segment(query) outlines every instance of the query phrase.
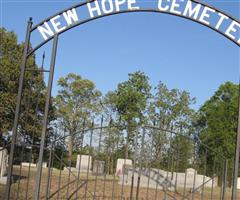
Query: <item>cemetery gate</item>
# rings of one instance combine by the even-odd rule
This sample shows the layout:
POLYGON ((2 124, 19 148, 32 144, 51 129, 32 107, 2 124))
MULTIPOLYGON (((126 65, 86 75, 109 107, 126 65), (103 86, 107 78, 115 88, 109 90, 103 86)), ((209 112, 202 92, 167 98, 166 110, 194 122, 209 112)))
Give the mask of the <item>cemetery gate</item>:
MULTIPOLYGON (((0 151, 1 160, 6 159, 6 148, 9 152, 8 163, 1 161, 1 165, 8 165, 7 176, 7 183, 5 187, 5 199, 140 199, 222 199, 237 200, 237 180, 239 159, 240 131, 239 120, 237 133, 235 163, 233 167, 228 164, 228 160, 221 155, 202 143, 199 138, 185 135, 181 131, 175 132, 160 127, 154 123, 150 125, 143 124, 139 126, 132 127, 133 137, 130 142, 127 138, 128 127, 121 123, 103 117, 94 121, 89 125, 83 124, 81 131, 74 133, 78 142, 78 147, 72 156, 66 160, 68 152, 66 142, 70 138, 64 131, 62 132, 48 124, 49 108, 59 35, 75 27, 106 16, 132 12, 149 12, 173 15, 193 21, 205 26, 219 33, 240 47, 239 29, 240 22, 227 14, 213 7, 196 0, 172 1, 154 0, 149 8, 142 8, 141 1, 133 0, 89 0, 59 12, 34 26, 31 17, 28 23, 24 48, 19 85, 11 143, 5 145, 0 151), (24 84, 25 72, 32 69, 26 68, 27 60, 40 48, 52 40, 52 48, 51 61, 49 70, 39 69, 40 73, 49 73, 46 95, 45 109, 43 118, 42 133, 38 144, 33 143, 33 139, 19 133, 19 121, 22 116, 21 112, 24 84), (34 33, 40 41, 35 47, 30 47, 31 37, 34 33), (58 134, 57 138, 51 136, 50 129, 58 134), (230 169, 234 168, 230 174, 230 169)), ((0 176, 3 171, 4 167, 1 167, 0 176)))

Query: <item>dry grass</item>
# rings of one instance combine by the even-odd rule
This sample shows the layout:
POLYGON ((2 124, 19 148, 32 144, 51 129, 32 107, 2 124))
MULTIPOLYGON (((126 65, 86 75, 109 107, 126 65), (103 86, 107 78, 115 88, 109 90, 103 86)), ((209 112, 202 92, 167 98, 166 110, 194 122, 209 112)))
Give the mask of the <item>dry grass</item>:
MULTIPOLYGON (((92 199, 99 200, 106 199, 104 200, 113 199, 123 199, 125 200, 130 199, 131 187, 127 186, 123 186, 118 184, 118 178, 113 176, 98 176, 96 181, 96 176, 89 174, 85 173, 81 173, 80 180, 78 181, 76 180, 77 174, 75 173, 69 175, 69 172, 56 170, 54 168, 51 175, 51 183, 49 187, 49 197, 52 199, 85 199, 83 200, 92 199)), ((28 179, 28 168, 23 166, 21 174, 22 178, 16 180, 12 186, 11 191, 11 199, 15 199, 19 200, 26 199, 32 199, 35 191, 35 185, 36 169, 31 167, 30 175, 28 179), (27 190, 27 184, 28 186, 28 193, 27 190)), ((175 194, 171 191, 165 192, 159 189, 149 189, 140 187, 139 192, 138 199, 141 200, 145 199, 152 200, 163 200, 166 194, 171 199, 170 197, 175 197, 175 199, 183 200, 183 191, 181 188, 177 191, 182 194, 175 194)), ((41 199, 45 199, 47 183, 47 169, 43 169, 41 188, 40 195, 41 193, 41 199)), ((205 188, 203 199, 205 200, 210 199, 211 194, 211 190, 205 188)), ((214 194, 213 199, 215 200, 220 199, 220 188, 214 189, 214 194)), ((4 193, 4 186, 0 184, 0 199, 3 199, 4 193)), ((14 175, 20 175, 19 170, 19 166, 14 166, 14 175)), ((193 196, 195 200, 201 200, 201 193, 197 193, 193 196)), ((134 186, 132 195, 133 199, 136 199, 137 190, 134 186)), ((231 191, 228 188, 227 192, 226 199, 230 200, 231 191)), ((188 195, 189 199, 191 199, 191 194, 188 195)), ((239 200, 240 200, 240 191, 239 193, 239 200)))

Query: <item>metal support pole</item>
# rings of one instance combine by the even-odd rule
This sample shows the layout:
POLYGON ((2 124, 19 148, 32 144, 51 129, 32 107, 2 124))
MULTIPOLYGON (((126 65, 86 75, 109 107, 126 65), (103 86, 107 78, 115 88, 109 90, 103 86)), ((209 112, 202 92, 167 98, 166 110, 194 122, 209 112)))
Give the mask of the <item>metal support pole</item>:
POLYGON ((224 172, 223 176, 222 191, 222 200, 225 200, 226 198, 226 194, 227 180, 227 172, 228 164, 228 160, 225 160, 224 165, 224 172))
POLYGON ((21 66, 21 70, 20 74, 18 91, 16 108, 15 111, 14 123, 12 133, 12 137, 11 148, 9 158, 8 170, 7 181, 6 189, 5 194, 5 199, 10 199, 11 182, 12 176, 12 170, 15 145, 17 137, 17 132, 19 117, 20 110, 21 104, 21 100, 23 89, 24 77, 26 69, 27 56, 29 48, 30 39, 32 24, 32 18, 30 18, 27 25, 27 29, 24 46, 24 51, 21 66))
POLYGON ((146 130, 147 129, 143 128, 143 132, 141 144, 140 160, 139 172, 138 173, 137 187, 136 196, 136 200, 140 199, 139 198, 139 191, 141 178, 142 168, 143 157, 144 151, 144 145, 146 130))
POLYGON ((50 154, 49 155, 48 170, 47 178, 46 191, 45 199, 48 200, 49 198, 50 186, 51 188, 50 182, 51 172, 51 168, 53 161, 53 157, 52 159, 53 155, 53 150, 54 146, 55 145, 51 144, 50 154))
POLYGON ((237 98, 239 98, 238 102, 239 100, 238 109, 238 123, 237 132, 236 143, 235 156, 235 160, 233 176, 233 180, 232 195, 232 200, 236 200, 237 198, 237 181, 238 177, 239 163, 239 158, 240 154, 239 156, 240 146, 240 83, 239 85, 239 97, 237 98))
POLYGON ((50 71, 49 75, 47 92, 46 99, 45 109, 44 116, 42 133, 41 138, 40 150, 38 162, 36 179, 35 186, 35 200, 39 200, 40 194, 41 177, 42 173, 42 166, 44 149, 46 133, 46 131, 48 123, 48 117, 50 102, 52 86, 54 74, 55 63, 56 59, 57 47, 58 39, 58 35, 55 35, 53 41, 52 53, 51 58, 50 71))

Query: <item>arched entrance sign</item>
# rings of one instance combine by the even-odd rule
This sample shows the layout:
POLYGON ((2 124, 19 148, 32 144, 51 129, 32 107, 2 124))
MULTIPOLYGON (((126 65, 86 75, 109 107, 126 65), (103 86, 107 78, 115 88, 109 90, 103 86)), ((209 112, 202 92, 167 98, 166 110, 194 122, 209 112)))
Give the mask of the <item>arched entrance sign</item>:
POLYGON ((151 12, 167 14, 185 18, 205 26, 221 34, 233 42, 240 46, 240 22, 224 12, 219 10, 218 9, 195 0, 158 0, 152 1, 146 5, 141 5, 141 0, 104 0, 102 1, 93 0, 82 3, 80 3, 55 14, 31 28, 30 32, 37 30, 39 35, 41 35, 43 41, 34 48, 30 53, 30 54, 52 39, 57 34, 61 34, 72 28, 96 19, 117 14, 133 12, 151 12))
MULTIPOLYGON (((13 161, 15 144, 17 136, 17 131, 21 101, 23 86, 24 76, 26 69, 27 58, 48 42, 53 39, 52 53, 48 83, 44 119, 41 140, 39 157, 35 189, 35 199, 39 199, 42 168, 43 155, 46 132, 49 104, 50 100, 56 55, 58 39, 58 36, 71 29, 78 26, 97 19, 112 15, 135 12, 149 12, 167 14, 176 16, 187 19, 205 26, 217 32, 238 46, 240 46, 240 21, 218 9, 196 0, 154 0, 149 2, 138 0, 88 0, 88 1, 80 3, 57 13, 34 26, 31 18, 28 23, 24 49, 23 58, 21 66, 21 70, 15 115, 11 148, 9 159, 9 165, 6 192, 6 199, 10 199, 11 182, 13 161), (30 49, 30 39, 32 34, 35 34, 38 41, 36 45, 30 49)), ((234 177, 238 176, 238 170, 240 139, 240 127, 238 122, 238 135, 235 159, 235 164, 234 177)), ((237 178, 235 178, 233 183, 232 198, 234 200, 236 199, 237 178)))

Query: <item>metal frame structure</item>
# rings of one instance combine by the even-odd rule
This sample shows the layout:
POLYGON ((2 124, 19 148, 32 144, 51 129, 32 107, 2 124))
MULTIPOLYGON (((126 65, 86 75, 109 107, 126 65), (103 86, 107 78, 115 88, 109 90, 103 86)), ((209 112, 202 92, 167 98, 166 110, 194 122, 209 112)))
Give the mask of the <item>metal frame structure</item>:
MULTIPOLYGON (((26 65, 27 59, 46 43, 53 39, 53 43, 51 59, 50 70, 48 82, 45 109, 43 126, 42 131, 40 148, 38 169, 37 172, 36 185, 35 200, 39 199, 39 193, 41 178, 42 170, 43 154, 46 134, 49 106, 51 95, 52 85, 54 74, 54 70, 56 58, 58 39, 59 35, 73 28, 91 21, 108 16, 132 12, 152 12, 166 14, 174 15, 185 18, 198 23, 211 29, 219 33, 233 42, 238 46, 240 46, 238 43, 231 38, 226 36, 215 28, 208 26, 205 24, 186 17, 171 13, 164 12, 160 12, 159 10, 150 9, 128 10, 121 11, 117 12, 113 12, 109 14, 106 14, 89 19, 76 23, 68 27, 64 30, 58 33, 53 36, 42 42, 34 48, 30 50, 30 41, 31 33, 36 30, 38 26, 44 24, 44 22, 48 22, 53 16, 59 15, 66 11, 74 8, 78 8, 84 6, 88 3, 91 3, 97 0, 88 0, 88 1, 74 5, 69 8, 65 9, 46 19, 34 26, 31 17, 28 22, 27 27, 24 49, 22 61, 21 66, 21 71, 20 75, 18 92, 17 101, 14 120, 13 131, 9 161, 8 174, 6 190, 6 199, 10 199, 10 194, 12 178, 12 172, 13 162, 14 156, 15 144, 17 137, 17 133, 19 117, 20 109, 23 87, 24 77, 26 69, 26 65)), ((240 139, 240 103, 239 105, 239 114, 237 135, 236 142, 235 164, 234 167, 234 177, 237 177, 238 173, 239 163, 240 139)), ((231 19, 234 20, 240 24, 238 20, 231 16, 223 12, 212 6, 203 3, 196 0, 191 0, 191 1, 213 9, 225 15, 231 19)), ((237 200, 237 178, 234 178, 233 184, 232 195, 232 200, 237 200)))
MULTIPOLYGON (((75 173, 71 171, 71 164, 63 160, 64 147, 60 154, 55 151, 54 146, 58 145, 65 146, 65 142, 68 137, 65 133, 59 135, 49 146, 43 148, 49 152, 47 175, 43 178, 47 180, 46 188, 44 185, 38 185, 37 191, 29 197, 28 193, 19 194, 19 189, 15 195, 11 195, 11 199, 28 199, 37 194, 42 199, 72 199, 75 195, 75 199, 140 199, 155 200, 159 199, 158 195, 168 198, 183 199, 214 199, 225 200, 227 195, 227 174, 228 172, 227 159, 219 153, 214 151, 209 147, 201 143, 199 139, 176 132, 157 127, 156 125, 126 126, 121 124, 121 122, 103 121, 103 116, 100 123, 97 127, 94 122, 86 127, 83 123, 83 128, 79 132, 75 132, 75 136, 83 136, 81 144, 79 148, 80 152, 84 149, 83 142, 89 149, 88 155, 92 157, 95 162, 101 159, 105 162, 105 170, 103 174, 98 174, 99 164, 95 169, 95 175, 89 172, 91 165, 88 157, 87 173, 83 174, 83 169, 79 167, 75 173), (133 164, 130 168, 124 160, 124 165, 123 174, 119 177, 118 173, 114 171, 117 159, 123 157, 117 153, 120 149, 130 150, 124 147, 130 147, 127 140, 122 143, 122 139, 126 136, 125 131, 130 127, 135 129, 134 144, 131 144, 131 148, 133 164), (190 165, 196 169, 202 170, 198 173, 195 171, 194 181, 192 176, 186 175, 181 178, 177 175, 181 175, 186 168, 180 167, 182 153, 178 142, 181 137, 184 141, 195 147, 191 149, 194 160, 190 165), (159 135, 164 136, 165 142, 162 147, 166 157, 164 161, 156 160, 156 149, 153 145, 159 135), (209 153, 216 156, 213 163, 220 162, 220 166, 212 168, 211 163, 206 159, 209 153), (114 131, 116 134, 114 143, 108 145, 103 148, 104 141, 110 139, 114 131), (55 162, 60 162, 59 176, 56 179, 57 173, 54 174, 52 168, 55 162), (189 178, 194 182, 189 192, 189 178), (106 155, 105 159, 97 157, 104 154, 106 155), (158 169, 165 170, 165 174, 158 169), (202 148, 201 154, 197 153, 202 148), (207 167, 211 172, 207 173, 207 167), (217 176, 221 181, 217 182, 217 176), (215 186, 219 186, 220 192, 215 186), (65 170, 61 171, 64 165, 65 170), (65 172, 65 177, 61 174, 65 172), (129 188, 128 192, 125 187, 129 188), (203 177, 199 179, 199 175, 203 177), (141 185, 145 182, 145 186, 141 185)), ((186 147, 182 145, 181 149, 186 147)))

